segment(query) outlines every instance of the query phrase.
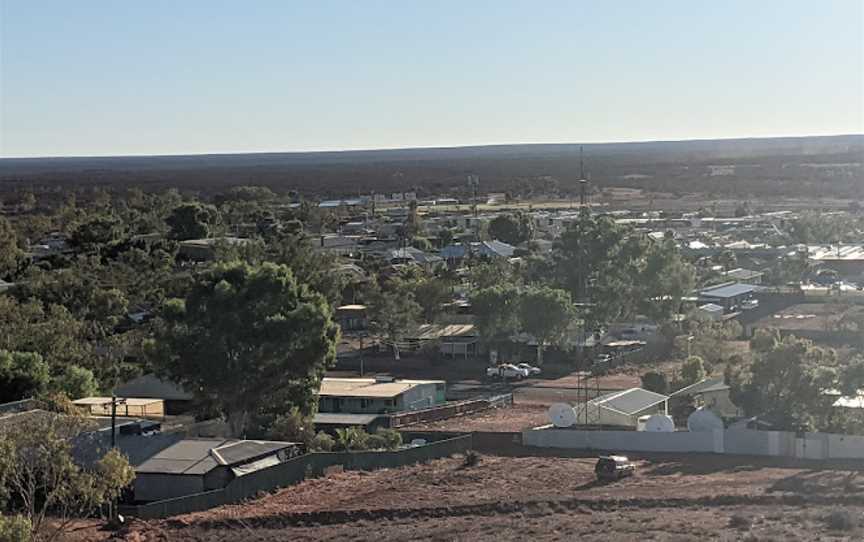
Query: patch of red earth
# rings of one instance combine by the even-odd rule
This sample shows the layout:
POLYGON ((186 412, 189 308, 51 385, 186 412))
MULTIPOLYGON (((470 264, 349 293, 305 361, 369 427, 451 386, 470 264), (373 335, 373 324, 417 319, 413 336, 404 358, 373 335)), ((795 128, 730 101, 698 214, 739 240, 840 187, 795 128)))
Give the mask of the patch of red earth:
POLYGON ((521 402, 510 407, 504 407, 467 414, 433 422, 423 422, 400 428, 402 430, 472 432, 476 431, 489 432, 519 432, 524 429, 548 423, 548 407, 544 404, 525 403, 521 402))

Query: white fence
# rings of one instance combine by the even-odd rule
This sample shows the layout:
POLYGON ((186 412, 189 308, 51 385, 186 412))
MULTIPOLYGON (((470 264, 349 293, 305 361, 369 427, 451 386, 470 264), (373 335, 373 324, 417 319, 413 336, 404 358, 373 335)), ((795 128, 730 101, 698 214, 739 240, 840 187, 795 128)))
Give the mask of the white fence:
POLYGON ((632 431, 583 431, 546 426, 523 431, 523 444, 528 446, 615 451, 644 452, 692 452, 786 457, 817 460, 836 459, 864 459, 864 437, 821 433, 806 433, 800 437, 788 432, 743 430, 719 430, 703 432, 691 432, 683 431, 671 433, 632 431))

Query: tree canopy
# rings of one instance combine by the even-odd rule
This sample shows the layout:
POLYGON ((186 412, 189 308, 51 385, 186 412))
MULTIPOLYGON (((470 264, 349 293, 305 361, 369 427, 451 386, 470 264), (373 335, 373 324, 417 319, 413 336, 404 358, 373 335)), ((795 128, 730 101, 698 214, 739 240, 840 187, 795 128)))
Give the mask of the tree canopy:
POLYGON ((188 202, 177 206, 165 220, 170 229, 171 238, 179 240, 184 240, 204 238, 210 236, 211 228, 217 221, 218 213, 214 206, 195 202, 188 202))
POLYGON ((218 409, 226 418, 234 435, 243 435, 252 416, 274 406, 285 412, 296 405, 305 413, 313 412, 317 404, 316 395, 324 370, 334 362, 339 331, 332 319, 332 309, 323 296, 298 282, 288 267, 269 263, 253 266, 238 261, 219 264, 198 279, 185 299, 169 299, 162 311, 163 322, 155 334, 155 363, 162 373, 182 383, 218 409))
POLYGON ((521 212, 517 212, 512 214, 503 214, 499 215, 490 221, 488 228, 488 233, 491 238, 513 245, 517 245, 527 241, 533 237, 534 229, 534 225, 530 216, 521 212))

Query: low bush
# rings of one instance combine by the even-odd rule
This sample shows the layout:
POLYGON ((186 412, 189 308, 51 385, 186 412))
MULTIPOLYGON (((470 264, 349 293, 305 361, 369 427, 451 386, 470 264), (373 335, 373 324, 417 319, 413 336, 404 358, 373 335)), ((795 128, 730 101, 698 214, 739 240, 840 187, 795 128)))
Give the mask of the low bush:
POLYGON ((329 452, 333 450, 336 443, 334 438, 325 432, 318 432, 310 441, 309 447, 311 451, 318 451, 329 452))
POLYGON ((399 431, 392 429, 379 428, 376 432, 376 436, 380 436, 384 441, 384 447, 388 450, 397 450, 402 446, 403 442, 402 435, 399 431))
POLYGON ((828 527, 833 530, 846 531, 850 531, 857 527, 857 520, 852 513, 844 509, 838 509, 831 512, 826 516, 825 521, 828 527))
POLYGON ((729 523, 730 527, 737 529, 745 530, 749 529, 752 525, 752 518, 744 515, 736 514, 731 517, 729 523))
POLYGON ((480 455, 476 452, 472 450, 468 450, 464 455, 463 460, 463 467, 473 467, 479 464, 480 460, 480 455))
POLYGON ((9 516, 0 514, 0 541, 7 542, 31 542, 33 538, 31 530, 32 525, 29 519, 20 515, 15 515, 9 516))

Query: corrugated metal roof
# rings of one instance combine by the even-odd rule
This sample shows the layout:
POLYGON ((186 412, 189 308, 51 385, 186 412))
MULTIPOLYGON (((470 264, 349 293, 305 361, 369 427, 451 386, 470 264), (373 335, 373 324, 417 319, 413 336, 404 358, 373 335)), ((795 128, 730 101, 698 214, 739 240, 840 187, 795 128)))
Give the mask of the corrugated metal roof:
POLYGON ((281 441, 271 441, 243 440, 229 443, 213 449, 212 454, 220 464, 231 465, 244 462, 257 457, 274 453, 280 450, 293 447, 297 444, 281 441))
POLYGON ((137 467, 135 472, 144 473, 203 475, 219 465, 233 466, 263 456, 269 455, 283 449, 290 448, 297 445, 289 442, 211 439, 184 439, 160 451, 137 467))
POLYGON ((708 378, 681 389, 673 393, 672 396, 694 395, 706 392, 728 390, 730 387, 724 382, 724 377, 720 376, 718 377, 708 378))
POLYGON ((700 294, 704 297, 717 298, 731 298, 752 293, 760 289, 758 286, 746 284, 731 284, 702 290, 700 294))
POLYGON ((401 380, 390 382, 380 382, 370 378, 326 378, 322 379, 319 396, 351 397, 366 398, 394 398, 418 385, 443 383, 443 381, 401 380))
POLYGON ((314 416, 314 424, 331 425, 369 425, 379 418, 379 415, 373 414, 329 413, 319 413, 314 416))
POLYGON ((669 400, 667 396, 659 394, 640 388, 633 388, 628 390, 610 393, 599 397, 590 402, 599 407, 608 408, 629 415, 635 414, 662 402, 669 400))

